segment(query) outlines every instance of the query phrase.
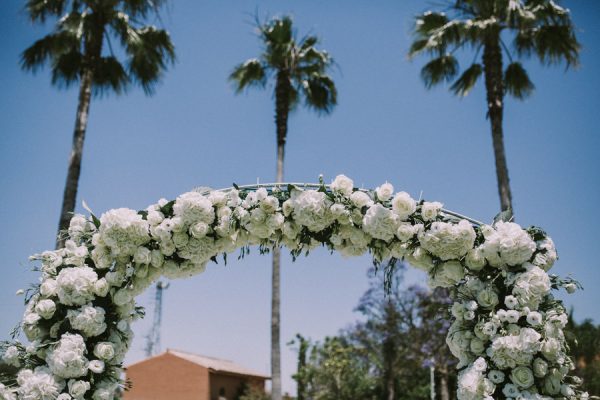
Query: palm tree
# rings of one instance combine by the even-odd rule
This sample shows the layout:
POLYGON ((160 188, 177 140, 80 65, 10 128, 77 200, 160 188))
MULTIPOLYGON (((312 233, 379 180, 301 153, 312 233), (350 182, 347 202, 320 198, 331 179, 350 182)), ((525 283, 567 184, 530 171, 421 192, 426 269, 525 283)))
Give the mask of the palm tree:
POLYGON ((112 91, 118 94, 123 94, 132 82, 141 86, 147 95, 151 94, 167 67, 175 58, 174 47, 168 34, 165 30, 141 23, 151 14, 157 12, 164 0, 26 0, 26 10, 32 22, 45 23, 50 17, 59 19, 52 32, 37 41, 21 54, 21 65, 24 70, 35 72, 48 63, 51 70, 51 83, 61 88, 67 88, 79 82, 79 93, 72 147, 64 192, 56 245, 59 249, 65 243, 60 233, 67 228, 75 207, 82 159, 83 148, 92 94, 97 95, 112 91), (123 48, 122 62, 114 54, 110 38, 118 40, 123 48), (104 51, 104 42, 108 43, 108 52, 104 51))
MULTIPOLYGON (((284 170, 284 152, 288 129, 288 116, 302 101, 306 107, 321 114, 329 114, 337 103, 337 92, 333 81, 326 73, 333 61, 327 52, 316 49, 318 38, 310 35, 298 40, 292 26, 292 18, 285 16, 261 23, 257 21, 259 36, 264 47, 259 57, 248 60, 236 66, 229 78, 238 93, 253 87, 264 88, 269 80, 274 80, 275 116, 277 152, 276 177, 277 182, 283 182, 284 170)), ((272 386, 272 399, 281 400, 280 341, 280 249, 276 246, 273 250, 272 270, 271 356, 272 386)))
POLYGON ((534 86, 518 58, 536 56, 543 65, 550 65, 565 62, 567 67, 578 64, 580 46, 576 38, 569 11, 551 0, 452 0, 444 12, 428 11, 417 17, 414 31, 415 37, 409 52, 411 57, 421 53, 429 54, 433 59, 422 68, 421 75, 427 89, 443 82, 454 81, 449 89, 457 95, 466 96, 483 73, 487 97, 488 116, 491 126, 501 210, 512 214, 512 200, 504 144, 502 120, 505 94, 509 94, 518 99, 523 99, 532 93, 534 86), (456 50, 471 48, 475 53, 473 63, 455 80, 459 70, 456 50), (504 53, 510 63, 503 69, 503 57, 504 53), (505 43, 511 40, 513 51, 505 43))

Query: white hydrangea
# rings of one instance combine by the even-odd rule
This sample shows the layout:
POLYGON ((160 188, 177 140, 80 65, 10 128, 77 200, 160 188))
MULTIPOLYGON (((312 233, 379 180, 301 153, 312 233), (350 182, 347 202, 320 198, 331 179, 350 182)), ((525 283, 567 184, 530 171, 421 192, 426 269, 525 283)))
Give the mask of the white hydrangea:
POLYGON ((61 303, 67 305, 81 305, 85 304, 94 298, 94 285, 98 279, 96 272, 91 268, 87 266, 75 267, 65 268, 60 271, 56 280, 57 286, 56 292, 61 303))
POLYGON ((188 226, 193 223, 202 222, 210 224, 214 221, 215 215, 212 202, 208 198, 197 192, 189 192, 179 196, 176 200, 173 206, 173 212, 175 216, 181 218, 183 224, 188 226))
POLYGON ((486 378, 485 372, 487 368, 487 364, 483 358, 479 357, 478 359, 461 372, 458 377, 458 381, 457 400, 479 400, 492 395, 495 390, 495 385, 490 380, 486 378))
POLYGON ((16 396, 14 390, 10 388, 5 386, 4 384, 0 383, 0 400, 16 400, 16 396))
POLYGON ((305 226, 312 232, 318 232, 326 228, 333 222, 334 218, 330 211, 330 207, 332 203, 323 192, 319 192, 315 190, 306 190, 294 197, 293 204, 293 216, 295 221, 299 224, 305 226))
POLYGON ((526 306, 533 310, 537 309, 540 302, 551 289, 551 284, 550 279, 546 272, 540 268, 532 264, 527 263, 525 266, 526 271, 517 275, 513 285, 512 293, 518 300, 520 305, 524 307, 526 306))
POLYGON ((6 364, 11 365, 15 367, 20 367, 19 352, 17 347, 15 346, 11 346, 7 347, 3 355, 2 354, 2 359, 6 364))
POLYGON ((67 317, 73 329, 75 329, 81 332, 87 337, 92 337, 100 335, 106 330, 107 326, 105 322, 105 310, 99 307, 95 307, 91 304, 87 304, 75 310, 68 310, 67 317))
POLYGON ((398 223, 397 217, 391 210, 378 203, 369 207, 362 221, 363 230, 374 238, 388 241, 393 238, 397 231, 398 223))
POLYGON ((468 251, 472 249, 476 236, 475 231, 470 223, 466 220, 462 220, 457 224, 442 222, 433 222, 428 230, 424 230, 418 234, 420 245, 434 255, 445 261, 452 259, 458 259, 466 255, 468 251))
POLYGON ((59 341, 48 353, 46 357, 46 361, 53 374, 62 378, 74 378, 83 376, 87 373, 88 367, 88 361, 85 356, 86 350, 85 342, 82 336, 78 334, 65 333, 61 337, 59 341))
POLYGON ((529 365, 533 359, 534 355, 541 349, 541 336, 538 332, 531 328, 521 328, 518 335, 499 336, 493 339, 491 345, 487 350, 487 354, 498 368, 504 369, 509 368, 514 368, 518 365, 529 365))
POLYGON ((20 370, 17 376, 17 382, 19 385, 18 392, 20 400, 54 400, 62 389, 64 384, 56 379, 47 367, 38 367, 33 370, 29 369, 20 370))
POLYGON ((148 222, 144 220, 140 214, 133 210, 124 208, 119 208, 103 213, 100 219, 101 224, 98 233, 98 240, 109 248, 114 256, 129 255, 133 255, 138 247, 146 243, 150 240, 148 222))
POLYGON ((484 227, 482 231, 485 237, 485 241, 482 246, 483 253, 490 264, 496 267, 520 265, 529 260, 536 249, 536 244, 525 230, 515 223, 499 221, 492 227, 484 227))

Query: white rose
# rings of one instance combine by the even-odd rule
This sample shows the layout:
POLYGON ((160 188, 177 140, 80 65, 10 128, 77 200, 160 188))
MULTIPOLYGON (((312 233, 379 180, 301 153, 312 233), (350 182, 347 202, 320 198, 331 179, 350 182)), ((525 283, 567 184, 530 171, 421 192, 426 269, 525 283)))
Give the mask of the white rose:
POLYGON ((478 247, 468 251, 465 257, 465 263, 467 267, 473 271, 479 271, 485 266, 486 262, 482 249, 478 247))
POLYGON ((444 287, 450 287, 454 285, 464 278, 464 269, 460 262, 456 261, 448 261, 443 263, 438 267, 433 279, 433 283, 435 287, 439 286, 444 287))
POLYGON ((88 366, 89 370, 93 372, 94 373, 99 374, 103 372, 105 367, 105 363, 103 361, 99 360, 94 360, 90 361, 88 366))
POLYGON ((521 388, 526 389, 532 386, 535 380, 533 373, 530 368, 523 366, 519 366, 512 370, 510 376, 511 381, 516 385, 521 388))
POLYGON ((498 296, 493 289, 488 288, 477 293, 477 301, 481 307, 486 309, 490 309, 496 306, 499 302, 498 296))
POLYGON ((138 247, 134 255, 134 261, 139 264, 149 264, 151 259, 151 252, 148 248, 144 247, 138 247))
POLYGON ((344 175, 338 175, 332 182, 330 186, 333 191, 344 195, 345 196, 350 196, 352 193, 354 184, 352 180, 344 175))
POLYGON ((100 359, 108 361, 114 357, 115 353, 113 344, 109 342, 99 342, 94 348, 94 352, 93 350, 94 355, 100 359))
POLYGON ((542 344, 541 350, 543 355, 550 360, 555 360, 557 357, 561 349, 560 343, 557 339, 553 338, 547 338, 542 344))
POLYGON ((42 296, 49 297, 56 295, 57 291, 57 284, 56 280, 52 279, 45 279, 42 283, 40 287, 40 293, 42 296))
POLYGON ((393 186, 389 183, 386 182, 386 183, 378 187, 377 187, 375 191, 379 200, 384 202, 390 199, 392 195, 394 190, 393 186))
POLYGON ((402 220, 406 219, 412 214, 416 211, 416 202, 408 193, 404 192, 400 192, 396 194, 392 200, 392 209, 395 214, 402 220))
POLYGON ((44 300, 40 300, 35 306, 35 310, 42 318, 47 319, 51 318, 53 316, 56 309, 56 305, 53 300, 45 299, 44 300))
POLYGON ((279 205, 279 201, 276 197, 272 196, 268 196, 263 200, 262 200, 260 205, 261 209, 268 213, 272 213, 276 211, 278 209, 279 205))
POLYGON ((541 378, 545 376, 548 372, 548 363, 544 360, 540 358, 536 358, 533 362, 533 371, 535 376, 539 378, 541 378))
POLYGON ((408 222, 400 222, 400 223, 396 232, 396 237, 397 235, 398 239, 404 242, 408 241, 414 237, 417 233, 418 231, 415 226, 414 226, 408 222))
POLYGON ((443 206, 443 204, 439 202, 424 202, 422 206, 421 211, 422 216, 425 221, 430 221, 435 219, 438 215, 443 206))
POLYGON ((110 286, 106 279, 102 278, 100 279, 94 283, 94 290, 95 294, 99 297, 105 297, 108 293, 110 286))
POLYGON ((76 380, 72 379, 68 381, 68 387, 70 395, 75 399, 82 399, 85 394, 90 388, 90 383, 82 380, 76 380))
POLYGON ((356 207, 363 208, 361 207, 369 206, 373 203, 368 194, 364 192, 360 191, 356 191, 351 194, 350 199, 356 207))
POLYGON ((480 339, 476 338, 473 338, 470 343, 470 350, 475 354, 482 354, 485 349, 485 342, 480 339))
POLYGON ((544 390, 546 394, 551 395, 556 395, 560 392, 561 386, 561 376, 558 370, 554 369, 544 380, 544 390))
POLYGON ((515 309, 518 305, 518 301, 516 297, 511 295, 509 295, 505 297, 505 299, 504 304, 510 309, 515 309))

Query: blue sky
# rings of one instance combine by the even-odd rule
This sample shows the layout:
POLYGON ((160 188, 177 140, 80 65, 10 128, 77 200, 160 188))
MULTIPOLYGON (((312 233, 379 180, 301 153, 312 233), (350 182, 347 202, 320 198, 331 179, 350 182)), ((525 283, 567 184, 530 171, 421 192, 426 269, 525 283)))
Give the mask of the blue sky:
MULTIPOLYGON (((293 14, 299 33, 314 32, 341 67, 333 73, 339 92, 339 105, 330 117, 319 117, 301 109, 291 117, 286 162, 286 180, 312 182, 322 173, 328 181, 341 172, 353 178, 359 186, 374 187, 386 181, 418 197, 445 202, 446 207, 484 221, 491 221, 499 208, 490 135, 481 83, 466 99, 456 99, 443 87, 427 92, 418 75, 425 59, 407 60, 412 16, 427 9, 429 3, 415 0, 370 2, 364 1, 208 1, 178 0, 163 13, 162 24, 171 32, 178 58, 153 97, 145 97, 141 90, 132 89, 127 96, 96 99, 92 102, 78 202, 84 199, 97 214, 117 206, 141 209, 163 197, 172 198, 197 186, 221 187, 273 180, 275 169, 275 138, 271 90, 236 96, 225 79, 235 64, 258 54, 259 44, 250 21, 256 9, 260 15, 293 14)), ((565 71, 563 67, 543 68, 533 61, 524 62, 537 88, 533 96, 524 102, 507 99, 505 115, 506 148, 518 223, 543 227, 555 239, 560 258, 553 271, 561 275, 573 274, 587 289, 564 299, 576 309, 576 319, 592 318, 599 323, 600 279, 595 220, 600 200, 600 136, 597 129, 600 82, 600 2, 565 2, 571 8, 583 48, 580 69, 565 71)), ((62 195, 76 106, 76 90, 60 91, 51 87, 47 69, 34 76, 19 70, 18 54, 47 30, 30 25, 21 9, 22 1, 11 0, 0 2, 0 31, 2 54, 0 61, 0 187, 2 191, 0 246, 2 277, 0 285, 0 339, 6 337, 23 312, 22 300, 14 292, 39 278, 29 270, 28 255, 52 248, 62 195)), ((161 345, 230 359, 265 372, 269 372, 270 259, 254 254, 240 262, 231 257, 229 265, 211 265, 204 274, 182 281, 174 281, 165 294, 161 345)), ((282 277, 282 342, 287 342, 298 332, 317 340, 335 333, 358 318, 353 309, 368 285, 366 273, 371 261, 367 258, 347 259, 319 251, 294 263, 285 256, 282 277)), ((135 324, 136 337, 127 362, 143 358, 144 335, 152 322, 148 319, 135 324)), ((295 354, 284 345, 283 358, 284 389, 292 391, 295 354)), ((422 275, 412 270, 406 279, 411 282, 426 282, 422 275)), ((152 306, 152 290, 139 297, 140 304, 152 306)))

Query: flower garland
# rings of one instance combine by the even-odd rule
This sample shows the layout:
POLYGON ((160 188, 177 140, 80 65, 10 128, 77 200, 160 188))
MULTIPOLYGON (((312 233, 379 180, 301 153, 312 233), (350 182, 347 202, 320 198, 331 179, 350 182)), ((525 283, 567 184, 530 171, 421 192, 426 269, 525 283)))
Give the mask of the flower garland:
POLYGON ((71 220, 65 248, 32 256, 41 262, 42 281, 26 296, 26 309, 21 327, 31 344, 3 343, 5 362, 19 368, 16 378, 0 384, 0 400, 51 400, 111 400, 122 382, 124 356, 132 340, 131 322, 144 314, 134 299, 162 275, 170 279, 186 277, 203 272, 208 262, 240 248, 242 257, 255 244, 265 253, 275 246, 286 246, 295 257, 321 245, 348 257, 371 253, 376 264, 390 267, 403 260, 429 274, 431 287, 451 287, 455 301, 451 310, 454 319, 446 340, 451 351, 459 360, 458 399, 587 399, 588 395, 577 390, 578 378, 567 375, 573 367, 563 333, 567 320, 564 306, 551 295, 551 288, 565 287, 570 293, 578 287, 575 281, 546 274, 557 258, 552 240, 539 228, 523 229, 515 223, 501 221, 483 226, 444 210, 439 202, 416 201, 405 192, 395 193, 389 182, 372 191, 356 189, 351 179, 340 174, 330 185, 280 185, 212 191, 184 193, 173 201, 162 200, 140 212, 124 208, 107 211, 101 217, 76 215, 71 220))

